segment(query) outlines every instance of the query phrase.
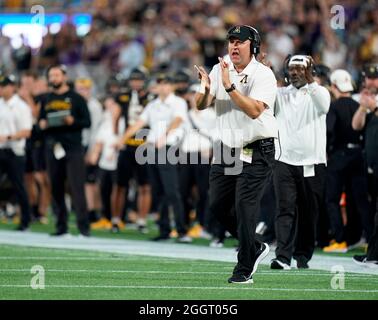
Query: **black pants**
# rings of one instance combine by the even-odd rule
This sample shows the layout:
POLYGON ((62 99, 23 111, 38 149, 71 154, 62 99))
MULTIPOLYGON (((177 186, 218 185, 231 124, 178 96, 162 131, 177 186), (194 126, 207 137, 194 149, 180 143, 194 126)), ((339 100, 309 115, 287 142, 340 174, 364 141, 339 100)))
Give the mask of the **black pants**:
MULTIPOLYGON (((264 191, 264 187, 272 173, 274 162, 274 145, 273 138, 269 147, 260 148, 260 141, 253 143, 253 150, 252 163, 242 162, 239 174, 231 175, 225 170, 229 167, 225 163, 213 164, 210 171, 210 209, 216 216, 220 222, 233 236, 239 240, 238 262, 234 269, 234 274, 242 274, 248 277, 252 271, 256 256, 256 250, 260 248, 261 242, 255 239, 256 222, 258 217, 260 201, 264 191)), ((236 153, 236 160, 241 150, 230 149, 231 155, 236 153)), ((223 145, 221 147, 225 149, 229 148, 223 145)), ((214 148, 215 155, 217 152, 214 148)))
MULTIPOLYGON (((375 210, 376 210, 374 222, 374 228, 373 233, 368 244, 367 255, 367 260, 371 260, 378 261, 378 198, 377 193, 375 199, 371 199, 375 204, 375 210)), ((378 185, 378 165, 375 171, 374 172, 375 184, 378 185)))
POLYGON ((276 253, 276 257, 281 261, 290 265, 292 256, 296 259, 300 257, 308 261, 312 258, 315 246, 316 230, 316 226, 319 209, 323 200, 324 195, 326 167, 323 164, 315 165, 315 177, 304 177, 303 166, 294 166, 278 161, 277 161, 273 177, 277 202, 277 210, 275 223, 277 244, 276 253))
POLYGON ((100 190, 102 206, 102 216, 107 219, 111 221, 111 214, 112 210, 111 201, 111 197, 113 189, 113 187, 116 183, 116 170, 111 171, 109 170, 100 169, 99 176, 100 174, 100 190))
POLYGON ((373 231, 373 224, 370 216, 369 209, 367 181, 367 170, 361 149, 344 149, 336 150, 329 158, 327 170, 327 190, 326 195, 327 209, 330 219, 331 226, 334 238, 338 242, 346 241, 345 230, 342 219, 340 208, 340 198, 343 191, 350 191, 347 195, 347 202, 353 202, 356 213, 361 220, 361 224, 365 232, 365 234, 368 242, 373 231))
POLYGON ((87 209, 86 199, 84 191, 85 175, 84 153, 82 149, 66 151, 66 156, 58 161, 54 156, 52 147, 47 147, 47 168, 51 183, 53 203, 53 209, 57 218, 56 227, 58 232, 68 232, 68 217, 67 208, 65 202, 65 182, 67 177, 73 202, 73 207, 76 213, 78 229, 82 233, 87 233, 89 230, 89 223, 87 209))
POLYGON ((258 221, 265 223, 266 229, 261 231, 263 233, 258 235, 260 240, 265 242, 272 243, 275 239, 275 230, 274 226, 275 222, 276 200, 273 181, 273 177, 271 177, 267 183, 265 187, 263 196, 261 200, 260 207, 261 205, 260 211, 260 215, 258 221))
POLYGON ((156 191, 156 200, 158 204, 158 211, 160 212, 159 227, 161 236, 168 236, 171 230, 169 216, 169 206, 172 206, 174 214, 176 227, 178 234, 181 236, 185 235, 187 231, 185 227, 184 218, 184 210, 179 188, 178 165, 169 163, 169 161, 163 164, 158 164, 158 152, 156 152, 155 164, 149 164, 148 167, 149 176, 151 183, 152 189, 156 191))
POLYGON ((179 164, 179 175, 180 191, 184 206, 185 220, 187 226, 189 223, 189 216, 190 210, 194 207, 196 210, 197 221, 204 227, 207 221, 209 180, 210 164, 201 164, 201 157, 199 153, 186 154, 187 161, 186 164, 179 164), (195 203, 192 196, 192 190, 193 186, 196 186, 198 191, 198 201, 195 203), (196 159, 197 163, 195 164, 190 164, 190 159, 196 159))
POLYGON ((11 149, 0 149, 0 177, 3 173, 7 174, 9 179, 13 185, 20 205, 21 211, 21 226, 26 227, 30 224, 30 208, 27 194, 24 182, 25 164, 25 156, 16 156, 11 149))

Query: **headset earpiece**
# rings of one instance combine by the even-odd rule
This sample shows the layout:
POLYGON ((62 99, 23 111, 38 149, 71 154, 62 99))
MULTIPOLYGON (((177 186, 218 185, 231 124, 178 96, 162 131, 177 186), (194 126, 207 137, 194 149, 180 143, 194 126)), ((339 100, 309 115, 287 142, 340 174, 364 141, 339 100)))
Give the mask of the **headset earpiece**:
POLYGON ((260 52, 261 39, 259 33, 254 27, 246 25, 250 32, 252 40, 251 39, 251 44, 250 49, 252 54, 253 53, 256 57, 260 52))

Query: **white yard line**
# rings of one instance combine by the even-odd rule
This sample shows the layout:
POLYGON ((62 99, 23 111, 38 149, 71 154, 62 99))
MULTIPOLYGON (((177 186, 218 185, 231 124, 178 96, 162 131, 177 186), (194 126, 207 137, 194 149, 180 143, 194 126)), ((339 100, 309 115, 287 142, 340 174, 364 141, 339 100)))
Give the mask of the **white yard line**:
MULTIPOLYGON (((229 275, 231 271, 173 271, 151 270, 109 270, 99 269, 101 270, 93 269, 52 269, 46 268, 44 273, 89 273, 112 274, 117 274, 121 273, 130 274, 172 274, 181 275, 194 274, 201 275, 199 274, 218 275, 222 274, 229 275)), ((302 272, 302 273, 291 271, 285 272, 275 271, 277 272, 264 271, 260 271, 257 275, 282 276, 283 274, 286 276, 296 276, 294 277, 302 276, 306 277, 307 276, 318 276, 331 277, 334 275, 331 273, 318 273, 302 272)), ((353 278, 357 279, 373 281, 374 282, 378 281, 378 278, 373 275, 365 275, 352 273, 348 273, 344 275, 347 278, 353 278)), ((0 269, 0 273, 25 273, 30 275, 30 269, 0 269)))
MULTIPOLYGON (((81 250, 122 254, 160 257, 178 259, 189 259, 211 261, 236 262, 236 251, 232 248, 212 248, 185 244, 167 243, 158 243, 150 241, 126 240, 120 239, 84 238, 80 238, 73 236, 66 239, 51 237, 46 234, 30 232, 0 231, 0 244, 37 247, 46 248, 81 250)), ((345 272, 349 272, 365 274, 373 274, 378 275, 378 269, 362 267, 355 264, 350 257, 337 257, 321 255, 315 255, 308 265, 314 270, 322 270, 331 272, 333 266, 342 266, 345 272)), ((271 258, 274 258, 274 253, 270 252, 268 256, 261 264, 269 265, 271 258)), ((93 257, 94 261, 102 258, 93 257)), ((129 257, 125 256, 124 260, 127 261, 129 257)), ((90 257, 83 259, 87 261, 90 257)), ((122 259, 122 257, 118 257, 115 259, 122 259)), ((49 259, 54 260, 51 256, 49 259)), ((17 257, 12 258, 17 260, 17 257)))
MULTIPOLYGON (((74 289, 90 288, 103 289, 168 289, 174 289, 197 290, 236 290, 261 291, 265 291, 302 292, 322 292, 345 293, 378 293, 378 290, 352 290, 345 289, 341 290, 329 289, 305 288, 300 288, 296 289, 292 288, 275 288, 269 287, 263 288, 259 287, 255 287, 252 285, 243 284, 241 285, 237 285, 226 287, 216 287, 180 286, 147 286, 125 285, 46 285, 45 288, 47 289, 51 288, 74 289)), ((5 288, 30 288, 30 285, 0 285, 0 287, 5 288)))

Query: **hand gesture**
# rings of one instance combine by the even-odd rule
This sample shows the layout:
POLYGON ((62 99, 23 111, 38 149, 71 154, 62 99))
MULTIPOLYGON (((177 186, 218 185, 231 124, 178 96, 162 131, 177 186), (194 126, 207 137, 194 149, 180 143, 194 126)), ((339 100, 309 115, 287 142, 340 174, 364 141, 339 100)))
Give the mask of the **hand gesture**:
POLYGON ((376 102, 375 95, 371 93, 368 89, 364 89, 361 93, 360 98, 360 105, 371 110, 373 112, 376 107, 376 102))
POLYGON ((305 77, 308 84, 310 84, 314 82, 315 81, 313 75, 314 62, 312 57, 311 56, 307 56, 308 60, 308 63, 305 72, 305 77))
POLYGON ((210 82, 211 84, 210 78, 203 66, 197 67, 199 66, 195 65, 194 66, 198 73, 198 78, 201 82, 201 87, 204 87, 206 92, 210 90, 210 82))
POLYGON ((222 81, 224 88, 228 89, 229 87, 230 89, 231 85, 229 74, 229 67, 228 63, 223 59, 224 58, 218 57, 218 59, 220 63, 221 70, 222 76, 222 81))

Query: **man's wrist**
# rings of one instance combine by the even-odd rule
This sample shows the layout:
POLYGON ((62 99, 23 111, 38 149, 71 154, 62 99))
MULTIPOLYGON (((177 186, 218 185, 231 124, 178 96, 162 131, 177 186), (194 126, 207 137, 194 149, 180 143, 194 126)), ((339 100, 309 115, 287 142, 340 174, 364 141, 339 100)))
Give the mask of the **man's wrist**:
POLYGON ((225 86, 225 90, 228 94, 229 93, 236 89, 235 83, 234 85, 233 83, 228 86, 225 86))

